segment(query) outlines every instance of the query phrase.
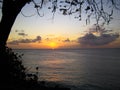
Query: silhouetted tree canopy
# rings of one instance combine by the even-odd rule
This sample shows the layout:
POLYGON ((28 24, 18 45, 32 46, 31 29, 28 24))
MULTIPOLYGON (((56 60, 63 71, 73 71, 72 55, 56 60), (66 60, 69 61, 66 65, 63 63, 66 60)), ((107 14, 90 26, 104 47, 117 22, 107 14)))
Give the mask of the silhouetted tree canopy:
POLYGON ((109 24, 109 22, 114 18, 112 17, 115 9, 120 10, 120 0, 0 0, 0 7, 2 10, 2 18, 0 24, 0 44, 3 46, 5 46, 8 37, 13 24, 18 14, 21 12, 21 14, 25 16, 21 11, 22 8, 27 4, 33 3, 34 4, 34 8, 36 8, 37 14, 40 16, 45 16, 40 14, 40 10, 44 7, 47 7, 50 11, 51 9, 51 13, 55 14, 55 12, 59 12, 64 15, 74 15, 76 19, 81 20, 82 20, 82 13, 85 12, 86 12, 86 24, 90 23, 91 18, 95 18, 96 20, 97 25, 101 19, 103 22, 109 24))
POLYGON ((47 82, 43 81, 38 81, 38 67, 36 67, 36 72, 33 73, 29 71, 30 69, 31 68, 24 67, 22 62, 22 58, 23 54, 14 53, 13 50, 7 47, 3 47, 5 48, 0 49, 0 72, 1 70, 0 77, 0 90, 6 90, 4 89, 11 90, 70 90, 70 88, 64 87, 61 86, 61 84, 58 88, 56 83, 56 85, 51 87, 49 84, 49 86, 45 86, 47 85, 47 82))
MULTIPOLYGON (((40 17, 43 17, 44 15, 45 14, 41 15, 40 13, 42 8, 46 7, 53 13, 53 17, 56 12, 60 12, 63 15, 73 15, 75 19, 82 20, 82 16, 85 11, 86 15, 86 24, 90 23, 91 18, 93 18, 96 20, 96 24, 98 24, 101 19, 104 23, 109 24, 109 23, 113 18, 113 14, 115 9, 118 10, 120 10, 120 0, 0 0, 0 8, 2 11, 2 16, 0 24, 0 59, 2 59, 0 64, 2 73, 0 77, 3 78, 3 81, 6 81, 3 85, 6 86, 6 82, 8 82, 8 86, 11 83, 12 86, 17 85, 16 87, 20 87, 23 86, 23 82, 25 86, 31 88, 33 85, 34 84, 36 85, 38 77, 35 76, 37 75, 31 74, 26 74, 26 68, 23 66, 19 56, 13 52, 9 49, 5 47, 9 34, 17 16, 20 13, 20 11, 23 16, 27 17, 29 16, 23 15, 25 14, 21 11, 24 6, 31 3, 33 4, 35 9, 40 17), (17 82, 22 82, 20 83, 17 82), (12 84, 11 82, 12 80, 12 84)), ((1 81, 2 83, 2 80, 0 80, 1 81)), ((37 85, 39 85, 38 83, 37 85)), ((44 88, 46 88, 45 86, 44 88)), ((69 90, 68 88, 67 90, 69 90)), ((37 68, 36 69, 37 71, 37 68)))

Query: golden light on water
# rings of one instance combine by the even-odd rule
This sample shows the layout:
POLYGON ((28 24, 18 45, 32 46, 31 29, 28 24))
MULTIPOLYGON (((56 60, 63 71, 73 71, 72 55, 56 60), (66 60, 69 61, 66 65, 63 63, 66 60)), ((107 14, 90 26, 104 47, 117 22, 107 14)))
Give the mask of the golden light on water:
MULTIPOLYGON (((53 82, 64 80, 65 78, 64 74, 61 73, 60 75, 58 72, 58 70, 62 70, 60 69, 64 66, 61 65, 65 65, 63 64, 68 63, 64 60, 60 59, 55 59, 54 56, 53 52, 51 52, 52 54, 50 55, 53 55, 53 59, 43 60, 44 61, 40 62, 40 65, 42 62, 42 66, 43 64, 46 68, 50 68, 48 70, 49 73, 46 74, 50 77, 47 78, 45 77, 46 78, 42 77, 46 80, 49 81, 55 81, 53 82)), ((60 71, 60 72, 61 72, 62 71, 60 71)))

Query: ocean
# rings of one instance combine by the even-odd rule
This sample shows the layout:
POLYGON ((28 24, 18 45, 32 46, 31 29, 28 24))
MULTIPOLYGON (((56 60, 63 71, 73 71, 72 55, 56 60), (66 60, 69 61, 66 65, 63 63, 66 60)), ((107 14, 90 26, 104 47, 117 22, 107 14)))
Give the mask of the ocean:
POLYGON ((65 85, 69 87, 73 90, 120 90, 120 49, 73 49, 53 50, 49 50, 31 49, 17 49, 13 51, 23 54, 23 62, 24 66, 28 69, 29 72, 35 73, 36 71, 36 67, 38 67, 38 76, 40 81, 44 81, 53 82, 65 85))

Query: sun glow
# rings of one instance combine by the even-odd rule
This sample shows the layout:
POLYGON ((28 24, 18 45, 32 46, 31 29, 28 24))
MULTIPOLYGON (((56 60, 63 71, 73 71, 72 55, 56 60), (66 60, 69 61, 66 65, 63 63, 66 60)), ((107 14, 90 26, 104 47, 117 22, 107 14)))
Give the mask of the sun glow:
POLYGON ((50 48, 54 49, 58 47, 57 43, 55 42, 50 42, 49 44, 50 48))

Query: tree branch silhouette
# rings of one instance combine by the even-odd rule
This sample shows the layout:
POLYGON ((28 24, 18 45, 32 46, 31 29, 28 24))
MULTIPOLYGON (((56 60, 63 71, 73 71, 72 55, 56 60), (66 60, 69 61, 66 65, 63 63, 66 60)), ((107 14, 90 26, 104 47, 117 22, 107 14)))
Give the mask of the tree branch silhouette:
POLYGON ((21 14, 25 17, 30 17, 35 16, 35 13, 30 15, 25 15, 21 10, 21 14))
MULTIPOLYGON (((120 10, 120 5, 119 7, 120 1, 120 0, 0 0, 0 2, 2 5, 2 18, 0 24, 0 44, 1 46, 5 46, 10 32, 13 24, 14 24, 16 18, 19 13, 21 12, 22 15, 26 17, 30 17, 35 15, 34 14, 26 16, 21 10, 25 5, 31 3, 31 1, 34 5, 35 10, 36 8, 36 13, 41 17, 45 16, 44 15, 44 12, 42 16, 41 14, 40 11, 43 7, 46 4, 50 3, 51 6, 48 7, 52 12, 50 13, 53 13, 53 17, 54 19, 55 12, 61 12, 62 15, 74 15, 74 18, 80 20, 81 22, 82 18, 82 14, 84 10, 86 13, 86 24, 89 24, 91 20, 91 19, 93 16, 96 20, 97 25, 101 19, 102 19, 104 23, 109 24, 109 23, 113 18, 113 14, 115 9, 118 10, 120 10), (109 9, 110 9, 110 11, 106 10, 109 9), (8 21, 10 22, 7 22, 8 21)), ((47 7, 47 5, 45 6, 47 7)))

